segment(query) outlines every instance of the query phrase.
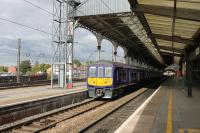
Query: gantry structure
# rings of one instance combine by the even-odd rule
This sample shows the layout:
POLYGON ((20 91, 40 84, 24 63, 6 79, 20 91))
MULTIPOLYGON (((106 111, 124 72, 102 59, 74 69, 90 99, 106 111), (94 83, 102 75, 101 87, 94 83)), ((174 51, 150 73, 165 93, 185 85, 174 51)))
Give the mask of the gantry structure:
MULTIPOLYGON (((198 57, 200 52, 199 48, 200 42, 200 0, 125 0, 85 0, 81 1, 73 0, 65 0, 64 2, 68 3, 67 10, 67 16, 74 16, 72 17, 67 17, 66 25, 68 26, 67 31, 71 28, 69 28, 73 21, 73 30, 78 27, 84 28, 92 32, 96 36, 97 42, 96 44, 98 52, 98 59, 101 59, 101 44, 103 39, 109 40, 113 45, 113 49, 114 61, 116 61, 117 49, 120 45, 124 50, 126 63, 154 69, 162 69, 178 60, 178 63, 186 61, 188 65, 198 57), (68 4, 72 2, 75 4, 68 4)), ((73 52, 66 49, 66 52, 73 57, 73 52)), ((64 43, 73 49, 73 40, 70 45, 69 43, 64 43)), ((69 38, 69 32, 66 32, 66 37, 69 38)))

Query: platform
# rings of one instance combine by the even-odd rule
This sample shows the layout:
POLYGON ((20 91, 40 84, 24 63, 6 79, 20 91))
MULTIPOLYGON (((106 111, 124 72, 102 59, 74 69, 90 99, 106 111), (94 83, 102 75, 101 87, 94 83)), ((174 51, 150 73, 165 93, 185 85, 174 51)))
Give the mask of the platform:
POLYGON ((115 132, 116 133, 172 133, 200 133, 200 86, 198 85, 194 86, 193 91, 193 97, 187 97, 187 90, 183 85, 181 81, 175 78, 171 78, 161 85, 152 95, 118 128, 115 132))
POLYGON ((41 99, 43 98, 52 97, 60 95, 62 95, 70 93, 75 93, 81 91, 86 90, 86 82, 77 82, 79 83, 74 83, 74 88, 70 89, 54 88, 52 90, 50 85, 43 86, 31 87, 19 88, 3 90, 0 90, 0 107, 1 107, 13 104, 35 100, 41 99))

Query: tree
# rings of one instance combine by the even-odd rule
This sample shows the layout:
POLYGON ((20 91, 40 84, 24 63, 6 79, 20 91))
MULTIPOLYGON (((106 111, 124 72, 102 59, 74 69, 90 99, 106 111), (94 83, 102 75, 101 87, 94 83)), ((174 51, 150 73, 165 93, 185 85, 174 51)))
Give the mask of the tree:
POLYGON ((8 70, 8 68, 4 66, 0 66, 0 72, 7 72, 8 70))
POLYGON ((4 67, 2 66, 0 66, 0 72, 4 72, 4 67))
POLYGON ((27 70, 26 75, 29 76, 33 75, 33 72, 29 71, 28 72, 27 70))
POLYGON ((4 72, 8 72, 8 67, 4 67, 4 72))
POLYGON ((93 63, 93 61, 87 61, 85 62, 86 66, 87 66, 93 63))
POLYGON ((40 65, 39 64, 35 64, 32 68, 32 73, 36 73, 40 71, 40 65))
POLYGON ((51 65, 47 64, 41 64, 40 67, 40 71, 43 72, 47 72, 47 69, 51 67, 51 65))
POLYGON ((77 59, 74 59, 73 63, 78 66, 81 66, 81 62, 77 59))
POLYGON ((27 71, 31 71, 31 65, 30 60, 23 60, 25 61, 21 61, 20 66, 20 71, 24 74, 26 74, 27 71))

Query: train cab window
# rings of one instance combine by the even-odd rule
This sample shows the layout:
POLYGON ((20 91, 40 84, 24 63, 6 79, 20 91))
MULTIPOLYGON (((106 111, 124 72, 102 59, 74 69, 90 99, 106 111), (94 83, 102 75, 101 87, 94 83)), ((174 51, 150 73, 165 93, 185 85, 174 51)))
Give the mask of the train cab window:
POLYGON ((103 77, 103 67, 98 67, 98 77, 103 77))
POLYGON ((105 77, 112 77, 112 67, 105 67, 105 77))
POLYGON ((96 77, 96 67, 95 66, 91 66, 89 69, 89 77, 96 77))

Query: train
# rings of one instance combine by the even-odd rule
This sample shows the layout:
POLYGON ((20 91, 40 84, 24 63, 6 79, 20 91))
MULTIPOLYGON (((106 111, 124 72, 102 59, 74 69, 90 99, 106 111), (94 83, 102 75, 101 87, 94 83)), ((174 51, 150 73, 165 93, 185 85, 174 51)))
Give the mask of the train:
POLYGON ((88 66, 87 75, 87 85, 89 96, 89 97, 94 98, 101 98, 110 99, 122 94, 127 87, 135 85, 140 82, 143 82, 147 80, 158 78, 162 77, 162 72, 158 70, 149 69, 140 67, 137 67, 130 65, 122 63, 109 61, 105 60, 101 60, 93 63, 88 66))

